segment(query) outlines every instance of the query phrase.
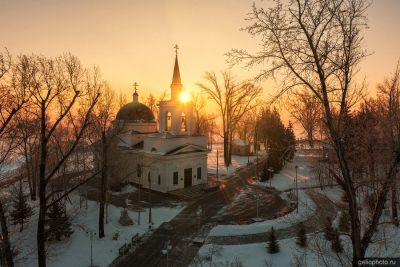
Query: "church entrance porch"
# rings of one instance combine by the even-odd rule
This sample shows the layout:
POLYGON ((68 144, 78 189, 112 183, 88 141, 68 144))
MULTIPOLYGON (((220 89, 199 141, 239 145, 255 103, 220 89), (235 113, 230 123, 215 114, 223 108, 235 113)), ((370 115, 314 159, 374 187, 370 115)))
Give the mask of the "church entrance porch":
POLYGON ((185 188, 191 186, 192 186, 192 168, 187 168, 189 169, 184 169, 184 186, 185 188))

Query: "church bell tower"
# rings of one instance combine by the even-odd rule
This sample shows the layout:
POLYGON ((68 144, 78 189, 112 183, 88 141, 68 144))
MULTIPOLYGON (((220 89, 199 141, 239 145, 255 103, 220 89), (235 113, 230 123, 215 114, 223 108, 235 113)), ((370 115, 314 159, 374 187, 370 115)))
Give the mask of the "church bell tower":
POLYGON ((160 107, 159 118, 160 126, 159 128, 161 132, 167 132, 171 133, 175 135, 192 135, 193 131, 192 118, 193 120, 193 109, 191 101, 183 102, 180 98, 180 96, 183 91, 183 86, 181 80, 177 53, 179 48, 176 44, 175 47, 175 60, 172 79, 171 87, 171 99, 169 100, 160 102, 160 107))

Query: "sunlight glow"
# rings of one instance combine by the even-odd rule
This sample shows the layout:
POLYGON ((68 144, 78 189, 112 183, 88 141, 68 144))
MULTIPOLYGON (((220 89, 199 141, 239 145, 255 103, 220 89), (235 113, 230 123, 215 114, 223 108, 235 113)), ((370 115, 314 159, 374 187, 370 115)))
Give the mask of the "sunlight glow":
POLYGON ((184 103, 184 104, 190 101, 190 94, 186 91, 182 91, 179 96, 179 98, 180 102, 184 103))

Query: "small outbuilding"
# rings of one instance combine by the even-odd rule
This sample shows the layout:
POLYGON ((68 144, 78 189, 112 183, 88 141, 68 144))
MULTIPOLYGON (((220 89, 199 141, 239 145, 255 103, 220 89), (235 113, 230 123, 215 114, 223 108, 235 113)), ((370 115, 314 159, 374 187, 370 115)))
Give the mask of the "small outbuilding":
POLYGON ((250 144, 246 141, 239 139, 237 139, 233 141, 232 146, 232 153, 233 155, 246 156, 250 155, 250 144))

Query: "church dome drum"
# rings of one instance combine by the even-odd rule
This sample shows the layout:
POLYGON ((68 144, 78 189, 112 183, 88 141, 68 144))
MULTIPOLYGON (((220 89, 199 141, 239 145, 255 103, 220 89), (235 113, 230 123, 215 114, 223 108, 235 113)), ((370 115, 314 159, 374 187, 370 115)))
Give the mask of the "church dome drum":
POLYGON ((155 119, 153 114, 149 107, 141 103, 137 102, 131 102, 121 107, 116 116, 116 120, 119 120, 135 122, 155 122, 155 119))

